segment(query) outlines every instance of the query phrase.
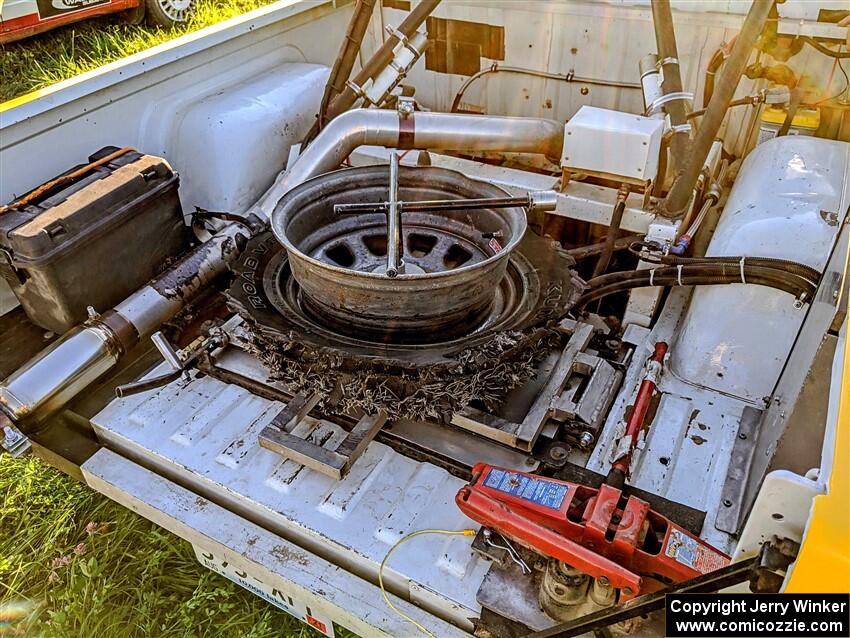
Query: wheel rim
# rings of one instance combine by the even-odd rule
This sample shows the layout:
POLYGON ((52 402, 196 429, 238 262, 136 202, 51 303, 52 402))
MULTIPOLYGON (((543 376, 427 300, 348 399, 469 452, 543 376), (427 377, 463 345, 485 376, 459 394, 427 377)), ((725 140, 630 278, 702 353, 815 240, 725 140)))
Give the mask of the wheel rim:
POLYGON ((157 4, 169 19, 175 22, 185 22, 188 18, 191 10, 192 0, 157 0, 157 4))

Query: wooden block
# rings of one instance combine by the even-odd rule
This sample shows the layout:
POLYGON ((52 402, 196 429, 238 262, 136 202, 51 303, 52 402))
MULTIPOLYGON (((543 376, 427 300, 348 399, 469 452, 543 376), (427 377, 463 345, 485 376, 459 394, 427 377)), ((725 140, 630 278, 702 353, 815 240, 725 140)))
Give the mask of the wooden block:
POLYGON ((577 357, 588 344, 593 333, 593 327, 588 324, 580 324, 577 328, 559 357, 545 385, 535 400, 519 427, 516 437, 516 446, 525 450, 530 450, 546 421, 552 414, 552 402, 562 392, 577 357))
POLYGON ((269 425, 286 432, 291 431, 315 406, 319 402, 320 394, 314 394, 308 397, 301 392, 289 400, 287 404, 272 420, 269 425))
POLYGON ((273 427, 266 427, 259 435, 260 445, 298 463, 338 480, 342 478, 363 452, 387 420, 387 414, 382 411, 377 414, 363 416, 334 451, 326 449, 310 441, 273 427))
POLYGON ((453 414, 451 420, 452 424, 490 439, 514 446, 516 442, 516 434, 519 424, 480 410, 467 406, 460 411, 453 414))
POLYGON ((336 453, 348 458, 347 467, 351 465, 363 452, 385 423, 387 419, 386 413, 382 410, 377 414, 363 416, 336 449, 336 453))
POLYGON ((259 442, 261 446, 295 462, 320 472, 338 480, 343 477, 343 469, 346 463, 346 457, 317 445, 312 442, 272 428, 267 427, 259 434, 259 442))

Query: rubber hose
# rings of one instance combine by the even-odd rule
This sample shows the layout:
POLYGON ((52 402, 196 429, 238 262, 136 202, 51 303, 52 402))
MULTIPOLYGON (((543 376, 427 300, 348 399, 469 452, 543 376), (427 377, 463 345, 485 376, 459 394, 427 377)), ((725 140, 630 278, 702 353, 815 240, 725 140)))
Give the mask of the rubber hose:
MULTIPOLYGON (((678 266, 661 266, 657 268, 613 273, 589 279, 587 283, 591 289, 620 281, 640 281, 645 279, 674 276, 678 278, 680 274, 678 266)), ((741 282, 741 269, 739 263, 720 263, 714 264, 681 265, 681 277, 709 276, 734 277, 741 282)), ((817 283, 802 276, 783 269, 748 264, 744 263, 744 277, 767 276, 783 279, 787 281, 815 286, 817 283)))
MULTIPOLYGON (((576 307, 581 307, 600 298, 619 292, 636 288, 654 286, 660 286, 664 287, 678 285, 678 272, 674 275, 655 275, 651 285, 648 277, 634 280, 621 280, 597 287, 592 288, 577 301, 576 307)), ((815 290, 814 286, 802 281, 790 281, 786 278, 768 275, 744 274, 748 284, 761 285, 781 290, 797 297, 803 295, 808 299, 814 298, 815 290)), ((682 284, 688 286, 711 285, 719 285, 741 283, 740 276, 714 275, 686 276, 682 275, 682 284)))
POLYGON ((801 39, 807 44, 811 46, 821 53, 832 58, 842 59, 846 59, 850 58, 850 51, 841 52, 832 50, 822 45, 812 38, 808 36, 800 36, 801 39))
MULTIPOLYGON (((650 287, 649 282, 633 281, 631 282, 621 282, 590 291, 579 298, 575 307, 580 308, 597 300, 615 293, 642 287, 650 287)), ((806 295, 810 300, 813 292, 803 289, 788 285, 784 282, 772 280, 761 280, 761 278, 755 278, 748 283, 774 288, 788 293, 795 297, 806 295)), ((704 278, 686 281, 683 285, 691 286, 741 284, 740 280, 734 280, 714 277, 716 278, 704 278)), ((669 287, 677 284, 675 279, 666 281, 661 279, 654 281, 653 286, 669 287)))
MULTIPOLYGON (((769 267, 787 271, 807 278, 816 283, 820 280, 820 272, 802 263, 775 258, 757 257, 744 257, 744 267, 748 265, 769 267)), ((691 258, 672 255, 666 255, 661 257, 660 263, 673 265, 684 264, 682 265, 721 263, 739 265, 742 257, 738 256, 699 257, 691 258)))

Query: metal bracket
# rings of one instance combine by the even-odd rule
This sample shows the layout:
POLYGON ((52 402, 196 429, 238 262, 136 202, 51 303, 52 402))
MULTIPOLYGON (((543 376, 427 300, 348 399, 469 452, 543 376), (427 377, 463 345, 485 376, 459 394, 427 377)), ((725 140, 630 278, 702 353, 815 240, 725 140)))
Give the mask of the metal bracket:
POLYGON ((31 450, 31 443, 29 438, 12 425, 7 425, 2 428, 3 438, 0 442, 0 446, 4 449, 13 457, 18 457, 22 456, 31 450))
POLYGON ((726 478, 721 495, 721 507, 718 511, 715 521, 715 527, 719 530, 732 534, 738 534, 744 513, 745 495, 756 449, 758 426, 761 420, 763 412, 748 405, 743 411, 738 433, 734 444, 726 478))
POLYGON ((174 349, 161 332, 157 331, 151 336, 151 340, 171 370, 155 377, 117 386, 115 390, 116 396, 120 398, 161 387, 182 377, 188 378, 188 370, 196 364, 201 356, 226 345, 229 341, 229 337, 222 331, 201 342, 194 347, 190 347, 188 353, 182 357, 174 349))

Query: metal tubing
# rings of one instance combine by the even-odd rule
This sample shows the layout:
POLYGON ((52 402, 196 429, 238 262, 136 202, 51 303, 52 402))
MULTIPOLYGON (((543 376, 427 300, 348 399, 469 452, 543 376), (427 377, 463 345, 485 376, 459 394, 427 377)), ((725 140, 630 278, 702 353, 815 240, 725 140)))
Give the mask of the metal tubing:
MULTIPOLYGON (((351 84, 362 87, 366 81, 375 77, 393 58, 395 48, 399 42, 398 37, 392 33, 353 79, 351 84)), ((402 22, 398 28, 398 32, 409 38, 416 32, 426 19, 439 4, 441 0, 421 0, 402 22)), ((331 102, 328 108, 326 116, 328 120, 332 119, 350 109, 359 97, 350 84, 335 98, 331 102)))
POLYGON ((451 151, 489 151, 542 154, 559 162, 563 148, 564 127, 562 122, 546 119, 516 117, 468 115, 427 112, 415 114, 415 135, 412 148, 451 151))
MULTIPOLYGON (((400 210, 404 212, 442 212, 462 210, 478 210, 485 209, 526 207, 530 205, 531 198, 527 195, 522 196, 495 198, 430 200, 407 202, 398 202, 400 210)), ((366 203, 338 204, 334 205, 334 213, 338 215, 380 212, 385 213, 389 208, 388 203, 366 203)))
POLYGON ((399 113, 393 110, 369 109, 353 109, 331 121, 287 171, 280 174, 275 182, 251 212, 265 219, 270 219, 280 199, 290 190, 310 178, 335 169, 360 145, 382 146, 388 148, 403 147, 424 150, 517 152, 543 154, 553 158, 561 158, 564 131, 562 122, 545 119, 416 112, 405 120, 406 131, 402 139, 399 113))
POLYGON ((773 0, 753 0, 752 4, 730 55, 726 62, 702 121, 682 172, 677 175, 666 198, 658 210, 663 216, 676 218, 683 214, 697 179, 726 114, 755 43, 762 31, 773 4, 773 0))
POLYGON ((160 331, 158 331, 151 335, 151 340, 166 362, 174 370, 180 371, 183 369, 183 365, 178 354, 160 331))
POLYGON ((403 244, 401 224, 401 210, 398 199, 398 186, 399 158, 397 153, 393 152, 390 158, 389 197, 387 211, 387 266, 386 273, 388 277, 395 277, 399 274, 403 274, 404 268, 402 259, 403 251, 403 244))
POLYGON ((571 72, 567 74, 560 74, 524 68, 499 65, 495 64, 472 75, 463 83, 454 97, 450 112, 456 112, 463 96, 468 87, 477 80, 485 75, 503 72, 504 73, 524 75, 566 82, 629 89, 641 89, 641 84, 629 82, 582 77, 576 75, 571 72))
POLYGON ((345 84, 349 78, 362 43, 363 38, 370 22, 376 0, 357 0, 355 8, 344 39, 327 82, 323 96, 318 116, 318 126, 320 130, 324 124, 326 111, 331 100, 345 89, 345 84))
MULTIPOLYGON (((651 4, 658 54, 663 72, 662 91, 663 95, 681 94, 683 90, 677 46, 671 8, 669 0, 652 0, 651 4)), ((670 117, 670 121, 674 131, 670 144, 674 172, 680 171, 685 163, 688 151, 689 135, 687 130, 676 128, 687 123, 687 111, 684 100, 676 99, 667 103, 664 108, 670 117)))
POLYGON ((120 350, 115 342, 113 334, 101 324, 75 327, 59 340, 44 350, 8 378, 0 387, 0 406, 19 428, 38 422, 58 409, 116 363, 120 355, 120 350))

